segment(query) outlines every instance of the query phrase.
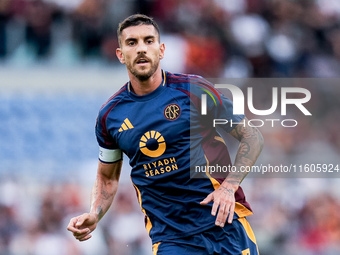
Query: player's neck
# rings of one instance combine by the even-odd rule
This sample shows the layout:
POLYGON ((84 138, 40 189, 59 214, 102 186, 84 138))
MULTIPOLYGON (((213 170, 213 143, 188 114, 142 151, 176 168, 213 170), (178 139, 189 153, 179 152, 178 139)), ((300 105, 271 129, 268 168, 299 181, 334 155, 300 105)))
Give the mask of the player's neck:
POLYGON ((159 86, 162 82, 162 72, 160 66, 156 71, 148 80, 142 81, 137 78, 133 75, 129 73, 130 82, 131 86, 131 90, 137 95, 141 96, 150 93, 159 87, 159 86))

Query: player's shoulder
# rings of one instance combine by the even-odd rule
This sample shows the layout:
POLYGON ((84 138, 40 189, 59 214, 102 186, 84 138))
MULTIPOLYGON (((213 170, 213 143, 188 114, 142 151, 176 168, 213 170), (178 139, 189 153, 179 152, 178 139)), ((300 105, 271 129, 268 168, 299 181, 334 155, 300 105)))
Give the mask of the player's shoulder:
POLYGON ((100 111, 100 115, 105 113, 113 109, 127 94, 128 87, 128 83, 127 83, 123 86, 106 101, 101 107, 99 113, 100 111))
POLYGON ((201 76, 200 75, 192 74, 176 73, 172 73, 167 71, 166 73, 167 77, 167 82, 171 84, 175 83, 179 84, 177 83, 191 84, 189 83, 198 84, 210 84, 210 82, 209 82, 201 76))
POLYGON ((202 93, 202 91, 206 90, 215 92, 215 89, 213 84, 201 76, 200 75, 190 74, 176 73, 166 72, 167 74, 167 82, 169 87, 173 87, 177 89, 184 89, 194 94, 198 94, 202 93))

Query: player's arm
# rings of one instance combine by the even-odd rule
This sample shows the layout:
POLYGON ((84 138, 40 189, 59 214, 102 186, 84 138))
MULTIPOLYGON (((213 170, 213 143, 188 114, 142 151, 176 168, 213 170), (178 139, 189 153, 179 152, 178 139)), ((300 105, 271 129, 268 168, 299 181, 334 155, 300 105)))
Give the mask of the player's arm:
POLYGON ((93 187, 91 197, 91 203, 90 214, 94 214, 98 222, 102 218, 107 211, 111 205, 118 188, 118 184, 122 165, 122 160, 117 161, 119 162, 113 163, 104 163, 99 160, 98 167, 97 177, 93 187))
POLYGON ((77 217, 72 218, 69 223, 67 229, 72 232, 74 236, 77 240, 82 241, 88 240, 91 236, 91 232, 95 230, 97 224, 107 211, 111 205, 118 188, 118 184, 122 165, 122 159, 114 163, 104 163, 99 161, 98 165, 97 176, 92 190, 91 197, 91 207, 89 213, 85 213, 77 217))
POLYGON ((235 197, 234 195, 243 179, 245 178, 248 173, 242 167, 253 166, 263 148, 263 136, 257 128, 246 125, 248 122, 246 118, 229 133, 240 142, 235 159, 234 167, 238 170, 230 172, 219 188, 205 198, 202 202, 202 204, 206 204, 213 200, 212 215, 216 215, 217 209, 218 211, 215 224, 219 226, 223 227, 229 213, 228 223, 232 223, 235 206, 235 197))

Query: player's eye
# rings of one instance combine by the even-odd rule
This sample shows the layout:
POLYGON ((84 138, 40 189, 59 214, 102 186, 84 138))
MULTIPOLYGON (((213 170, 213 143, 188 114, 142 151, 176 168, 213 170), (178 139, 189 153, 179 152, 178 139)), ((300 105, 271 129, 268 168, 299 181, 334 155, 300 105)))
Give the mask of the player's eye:
POLYGON ((147 42, 147 44, 152 44, 153 42, 153 40, 152 39, 148 39, 147 42))
POLYGON ((128 44, 128 46, 134 46, 135 44, 135 42, 133 41, 129 41, 128 44))

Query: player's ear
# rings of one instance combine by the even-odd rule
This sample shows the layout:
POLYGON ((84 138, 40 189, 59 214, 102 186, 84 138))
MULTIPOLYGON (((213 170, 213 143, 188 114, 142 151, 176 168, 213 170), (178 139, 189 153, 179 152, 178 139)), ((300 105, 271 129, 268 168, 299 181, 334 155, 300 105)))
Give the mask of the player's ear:
POLYGON ((123 54, 121 48, 117 48, 116 51, 116 55, 119 60, 122 64, 125 64, 125 59, 123 54))
POLYGON ((159 55, 160 59, 162 59, 164 58, 165 49, 165 45, 166 44, 162 43, 160 45, 160 57, 159 55))

